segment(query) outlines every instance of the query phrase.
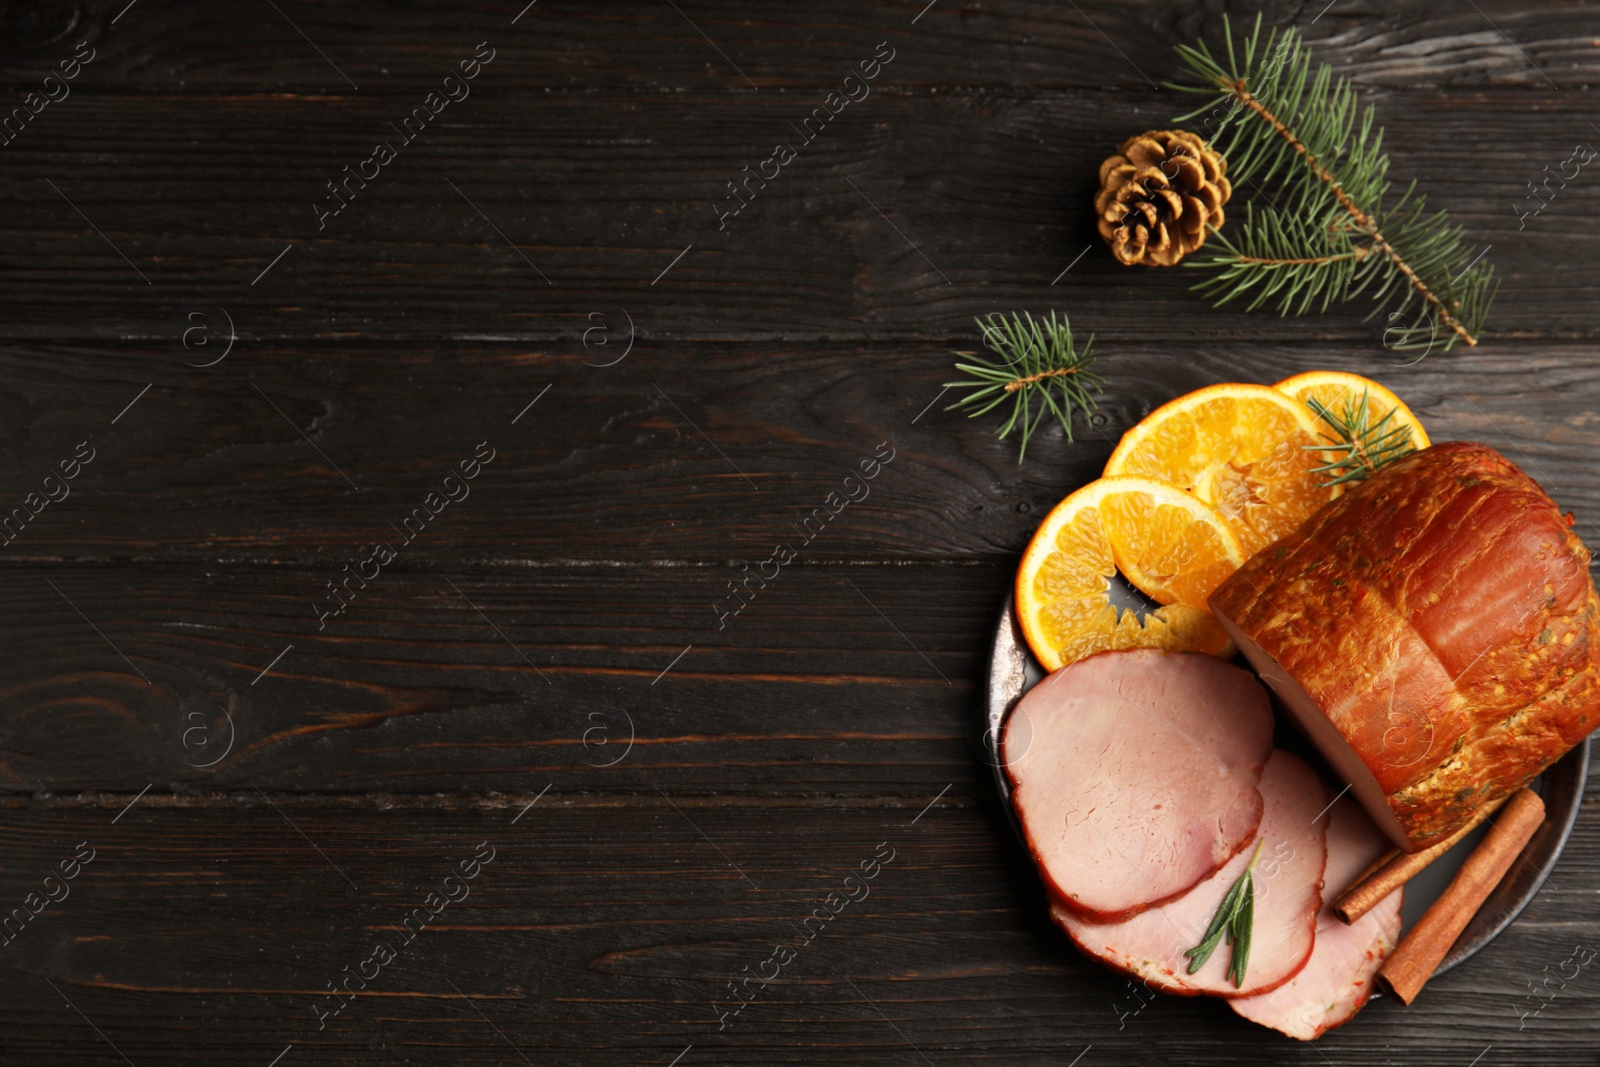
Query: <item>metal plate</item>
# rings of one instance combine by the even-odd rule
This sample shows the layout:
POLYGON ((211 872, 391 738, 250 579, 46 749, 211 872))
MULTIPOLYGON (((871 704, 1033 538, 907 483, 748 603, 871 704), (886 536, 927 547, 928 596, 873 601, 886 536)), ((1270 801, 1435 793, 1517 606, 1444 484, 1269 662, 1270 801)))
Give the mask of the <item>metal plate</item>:
MULTIPOLYGON (((1539 890, 1566 843, 1580 808, 1586 779, 1590 742, 1588 738, 1544 772, 1534 784, 1546 806, 1546 819, 1523 851, 1523 862, 1517 862, 1488 897, 1434 973, 1442 974, 1474 955, 1517 918, 1539 890)), ((1009 593, 996 629, 992 650, 986 700, 977 724, 975 741, 981 756, 988 765, 1015 831, 1022 836, 1011 800, 1010 787, 1000 761, 999 744, 1009 713, 1023 694, 1043 677, 1042 669, 1032 656, 1016 621, 1013 598, 1009 593)), ((1481 827, 1408 883, 1403 914, 1408 929, 1442 891, 1485 832, 1481 827)), ((1279 733, 1286 729, 1279 714, 1279 733)), ((1236 662, 1249 669, 1242 657, 1236 662)))

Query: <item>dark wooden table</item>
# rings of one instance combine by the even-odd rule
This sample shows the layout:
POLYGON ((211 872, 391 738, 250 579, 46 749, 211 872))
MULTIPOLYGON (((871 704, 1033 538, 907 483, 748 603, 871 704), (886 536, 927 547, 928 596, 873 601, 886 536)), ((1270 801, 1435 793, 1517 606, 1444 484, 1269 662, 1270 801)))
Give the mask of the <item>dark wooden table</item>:
POLYGON ((1041 890, 965 737, 982 688, 989 636, 1019 550, 1049 505, 1100 468, 1116 435, 1157 403, 1199 385, 1336 366, 1390 381, 1441 439, 1480 438, 1516 457, 1587 524, 1599 520, 1600 185, 1587 170, 1528 220, 1528 186, 1599 135, 1600 9, 1572 3, 1268 3, 1267 23, 1296 26, 1377 105, 1397 177, 1417 177, 1506 278, 1484 343, 1402 367, 1361 305, 1301 320, 1210 309, 1188 290, 1192 273, 1119 268, 1093 234, 1089 205, 1098 164, 1121 139, 1176 115, 1174 45, 1218 33, 1222 4, 686 1, 403 4, 50 0, 0 4, 6 102, 51 94, 0 146, 0 508, 28 507, 0 547, 5 632, 0 692, 0 915, 24 909, 0 946, 0 1057, 4 1064, 699 1064, 1592 1063, 1600 1056, 1600 963, 1536 1000, 1528 989, 1600 935, 1600 815, 1594 790, 1548 886, 1512 930, 1405 1010, 1386 1002, 1311 1047, 1247 1025, 1213 1002, 1165 998, 1128 1017, 1124 982, 1080 958, 1047 923, 1041 890), (1109 386, 1092 430, 1041 434, 1026 460, 938 399, 979 312, 1061 309, 1096 340, 1109 386), (735 213, 729 191, 864 61, 887 59, 876 80, 735 213), (875 453, 893 460, 809 542, 796 528, 875 453), (797 554, 732 616, 730 592, 783 542, 797 554), (869 895, 844 903, 845 876, 878 863, 869 895))

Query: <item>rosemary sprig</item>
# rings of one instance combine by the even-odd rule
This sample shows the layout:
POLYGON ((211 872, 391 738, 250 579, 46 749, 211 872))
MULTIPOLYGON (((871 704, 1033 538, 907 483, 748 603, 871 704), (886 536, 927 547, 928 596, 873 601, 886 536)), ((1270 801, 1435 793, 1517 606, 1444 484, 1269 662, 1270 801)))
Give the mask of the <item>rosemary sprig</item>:
POLYGON ((1194 974, 1205 964, 1225 937, 1231 948, 1231 957, 1226 976, 1238 988, 1242 986, 1248 964, 1253 926, 1254 893, 1252 872, 1259 858, 1265 839, 1259 839, 1249 864, 1225 895, 1200 943, 1184 953, 1191 961, 1187 969, 1188 974, 1194 974))
POLYGON ((1103 378, 1089 371, 1093 336, 1078 350, 1066 315, 1058 319, 1053 310, 1047 319, 1036 321, 1027 311, 1007 316, 997 312, 976 320, 985 347, 999 358, 993 360, 968 350, 954 353, 970 361, 954 365, 967 379, 946 383, 946 387, 972 390, 946 410, 969 409, 969 417, 978 417, 1010 401, 1010 415, 996 433, 1002 440, 1015 429, 1020 429, 1019 465, 1023 459, 1029 439, 1048 415, 1053 414, 1063 427, 1068 441, 1073 441, 1072 412, 1092 413, 1103 378))
POLYGON ((1397 410, 1393 408, 1373 423, 1371 417, 1368 392, 1364 389, 1358 402, 1347 397, 1341 411, 1334 412, 1315 398, 1308 398, 1308 404, 1316 415, 1331 428, 1337 439, 1328 444, 1302 446, 1310 450, 1319 450, 1329 454, 1330 461, 1312 470, 1330 475, 1327 486, 1363 481, 1382 468, 1416 450, 1411 428, 1405 424, 1389 425, 1397 410))

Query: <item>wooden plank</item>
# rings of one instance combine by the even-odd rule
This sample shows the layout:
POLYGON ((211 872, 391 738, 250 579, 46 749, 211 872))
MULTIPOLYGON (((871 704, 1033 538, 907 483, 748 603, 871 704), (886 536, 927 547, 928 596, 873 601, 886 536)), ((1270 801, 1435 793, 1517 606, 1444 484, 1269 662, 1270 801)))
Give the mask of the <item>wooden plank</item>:
MULTIPOLYGON (((96 51, 82 88, 99 93, 183 84, 189 92, 301 92, 342 96, 440 80, 479 40, 487 40, 511 61, 494 75, 504 83, 542 87, 625 86, 643 91, 713 88, 733 92, 815 87, 850 70, 887 37, 909 56, 896 78, 906 86, 1140 87, 1169 78, 1175 45, 1220 40, 1220 23, 1212 13, 1146 0, 1085 11, 1037 0, 990 7, 910 0, 818 3, 799 8, 708 0, 673 7, 636 0, 603 6, 415 3, 401 19, 356 3, 239 6, 219 0, 176 7, 144 3, 125 11, 128 0, 108 0, 70 29, 72 5, 52 5, 44 12, 9 7, 0 28, 9 44, 0 72, 7 82, 29 87, 86 39, 96 51)), ((1580 4, 1499 2, 1453 8, 1413 0, 1365 8, 1341 2, 1328 7, 1273 1, 1233 15, 1245 24, 1261 9, 1267 27, 1296 25, 1340 71, 1374 85, 1584 87, 1598 76, 1592 19, 1580 4)))
POLYGON ((996 617, 1012 582, 1010 564, 825 565, 796 562, 763 587, 752 580, 744 609, 733 615, 727 582, 743 572, 722 566, 535 568, 384 573, 321 629, 311 607, 331 568, 177 566, 10 568, 0 578, 8 611, 0 676, 0 790, 20 794, 178 790, 185 793, 260 788, 323 793, 532 794, 550 783, 570 792, 669 789, 737 797, 915 796, 949 786, 953 798, 987 795, 991 780, 973 745, 996 617))
MULTIPOLYGON (((1180 104, 1171 93, 1039 92, 877 93, 840 114, 767 184, 731 190, 808 116, 813 100, 796 94, 482 93, 446 109, 365 186, 351 177, 343 213, 326 184, 362 163, 415 101, 410 93, 337 102, 299 97, 85 96, 42 116, 5 150, 10 180, 0 221, 0 278, 11 304, 0 337, 28 341, 84 339, 166 354, 187 326, 186 308, 221 304, 247 350, 271 339, 503 339, 529 344, 579 340, 598 313, 629 316, 646 339, 968 339, 973 316, 1002 308, 1062 305, 1084 330, 1185 346, 1197 338, 1356 342, 1379 350, 1385 325, 1364 302, 1300 320, 1207 307, 1192 291, 1194 271, 1122 268, 1100 244, 1090 213, 1098 165, 1127 135, 1166 121, 1180 104)), ((1600 337, 1592 291, 1600 284, 1585 183, 1574 179, 1534 218, 1526 184, 1553 172, 1592 131, 1583 97, 1556 91, 1488 90, 1472 95, 1401 91, 1377 95, 1397 178, 1416 178, 1435 206, 1448 207, 1505 278, 1487 339, 1600 337)))
POLYGON ((553 789, 513 824, 523 799, 392 803, 239 794, 216 800, 141 801, 113 824, 115 806, 10 800, 0 824, 0 900, 15 906, 83 842, 95 857, 1 952, 9 1017, 0 1039, 8 1064, 219 1063, 263 1066, 288 1049, 281 1063, 672 1063, 831 1063, 1048 1064, 1125 1062, 1372 1063, 1404 1048, 1406 1063, 1460 1067, 1486 1051, 1560 1065, 1589 1062, 1600 992, 1590 966, 1535 1003, 1524 986, 1558 970, 1577 942, 1595 947, 1600 810, 1591 800, 1572 847, 1526 915, 1478 958, 1432 984, 1410 1010, 1380 1002, 1312 1048, 1242 1022, 1213 1000, 1160 997, 1136 1015, 1125 981, 1080 957, 1047 923, 1042 892, 998 810, 944 799, 919 816, 928 799, 801 808, 652 793, 586 798, 553 789), (731 1010, 728 983, 765 972, 777 944, 799 947, 771 985, 747 984, 749 1003, 719 1032, 719 1013, 731 1010), (396 954, 333 1015, 326 984, 362 970, 381 941, 396 954), (394 929, 430 892, 456 896, 409 940, 394 929), (891 851, 864 890, 843 877, 891 851), (836 910, 819 935, 804 939, 803 919, 836 910), (460 864, 488 851, 494 858, 461 880, 460 864))
POLYGON ((519 568, 463 573, 395 569, 360 587, 342 615, 320 620, 312 607, 339 568, 171 566, 8 568, 0 580, 10 611, 0 691, 0 789, 25 793, 112 789, 132 794, 153 781, 190 790, 267 788, 325 792, 532 793, 554 780, 567 790, 670 788, 741 795, 853 795, 920 791, 932 775, 967 792, 984 778, 967 747, 994 623, 1010 581, 1007 566, 826 566, 798 561, 780 569, 768 585, 752 578, 741 611, 726 584, 744 573, 729 566, 519 568))
POLYGON ((265 346, 245 343, 214 368, 189 368, 173 353, 67 345, 0 347, 5 462, 0 465, 0 515, 10 515, 85 439, 96 452, 63 501, 48 504, 0 549, 0 561, 113 560, 316 561, 336 572, 384 540, 485 440, 496 455, 469 490, 405 547, 405 562, 616 560, 761 560, 886 442, 896 457, 806 552, 811 559, 1011 559, 1060 496, 1097 475, 1119 434, 1160 402, 1217 380, 1272 382, 1304 369, 1334 367, 1371 375, 1398 390, 1438 440, 1479 439, 1506 451, 1584 521, 1584 536, 1600 544, 1600 476, 1587 458, 1600 443, 1600 375, 1585 344, 1505 342, 1395 366, 1380 351, 1313 344, 1232 343, 1199 333, 1178 348, 1132 341, 1116 330, 1095 342, 1108 385, 1094 425, 1078 424, 1076 445, 1054 428, 1040 433, 1021 466, 1013 443, 993 437, 1000 420, 949 412, 950 344, 692 344, 644 339, 615 367, 589 365, 619 356, 627 327, 613 316, 612 350, 570 342, 530 349, 506 344, 265 346))

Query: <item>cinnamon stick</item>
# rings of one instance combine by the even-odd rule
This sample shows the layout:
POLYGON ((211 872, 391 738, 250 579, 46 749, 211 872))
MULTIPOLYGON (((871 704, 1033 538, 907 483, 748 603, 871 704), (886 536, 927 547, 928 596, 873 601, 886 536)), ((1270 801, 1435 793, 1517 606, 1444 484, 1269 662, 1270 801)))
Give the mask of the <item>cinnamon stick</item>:
POLYGON ((1346 924, 1353 924, 1394 891, 1405 884, 1472 831, 1507 801, 1502 797, 1480 808, 1467 824, 1445 839, 1419 852, 1407 854, 1395 849, 1379 860, 1337 897, 1332 907, 1336 916, 1346 924))
POLYGON ((1405 1005, 1410 1005, 1478 909, 1513 863, 1544 818, 1544 804, 1537 794, 1524 787, 1507 801, 1499 817, 1444 892, 1405 936, 1378 974, 1379 983, 1405 1005))

